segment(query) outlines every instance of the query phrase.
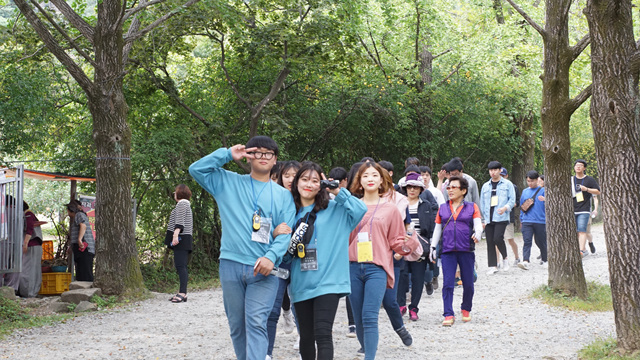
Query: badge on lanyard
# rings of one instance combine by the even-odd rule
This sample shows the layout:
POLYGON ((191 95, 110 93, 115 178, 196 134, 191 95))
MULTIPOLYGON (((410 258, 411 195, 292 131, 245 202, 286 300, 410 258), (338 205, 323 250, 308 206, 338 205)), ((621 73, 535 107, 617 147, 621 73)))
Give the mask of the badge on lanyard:
POLYGON ((259 220, 258 225, 258 231, 255 231, 255 226, 251 239, 252 241, 264 244, 269 244, 270 240, 271 226, 271 218, 262 218, 258 216, 259 220))
POLYGON ((317 248, 307 248, 306 251, 306 255, 303 259, 302 257, 301 260, 300 267, 301 271, 309 271, 318 270, 317 248))
POLYGON ((499 196, 495 195, 491 197, 491 201, 490 206, 493 207, 498 205, 498 197, 499 196))
POLYGON ((576 201, 579 202, 583 202, 584 200, 584 196, 582 191, 578 191, 580 192, 576 192, 576 201))
POLYGON ((357 260, 359 263, 366 262, 373 262, 373 255, 372 242, 369 237, 369 233, 363 232, 365 233, 358 233, 357 254, 357 260))

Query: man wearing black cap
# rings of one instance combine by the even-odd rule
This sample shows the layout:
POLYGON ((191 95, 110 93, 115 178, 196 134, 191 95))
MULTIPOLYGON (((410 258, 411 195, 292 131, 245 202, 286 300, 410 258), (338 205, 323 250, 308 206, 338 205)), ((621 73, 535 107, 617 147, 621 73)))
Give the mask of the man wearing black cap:
POLYGON ((515 205, 515 190, 512 183, 509 180, 502 178, 500 174, 502 166, 498 161, 491 161, 488 165, 489 172, 491 179, 484 184, 480 193, 480 209, 482 214, 487 242, 488 263, 489 269, 486 274, 494 274, 498 271, 497 266, 497 257, 495 248, 497 246, 503 258, 501 271, 508 271, 510 267, 507 257, 508 256, 504 239, 504 233, 510 218, 510 213, 515 205))
POLYGON ((585 160, 577 159, 574 165, 575 176, 572 179, 572 193, 574 208, 574 213, 577 227, 580 250, 583 257, 589 253, 585 249, 587 237, 587 226, 591 212, 591 200, 593 195, 600 195, 600 190, 599 185, 595 179, 585 174, 587 163, 585 160))

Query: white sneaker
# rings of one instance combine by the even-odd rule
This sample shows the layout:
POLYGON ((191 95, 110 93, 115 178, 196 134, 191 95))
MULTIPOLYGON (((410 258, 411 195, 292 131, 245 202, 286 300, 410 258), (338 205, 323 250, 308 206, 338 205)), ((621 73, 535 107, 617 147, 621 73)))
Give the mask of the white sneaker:
POLYGON ((509 270, 510 268, 510 267, 509 263, 507 259, 505 259, 504 258, 502 267, 501 271, 505 272, 509 270))
POLYGON ((272 360, 272 357, 270 355, 266 355, 266 356, 265 360, 272 360))
POLYGON ((286 310, 282 312, 283 321, 283 329, 286 334, 288 334, 292 333, 295 326, 295 322, 292 311, 290 310, 286 311, 286 310))
POLYGON ((498 271, 497 267, 489 267, 488 271, 485 273, 488 275, 492 275, 498 272, 498 271))
POLYGON ((540 264, 540 266, 541 264, 543 268, 548 268, 548 262, 546 261, 541 261, 540 264))
POLYGON ((524 270, 529 270, 530 263, 527 261, 522 262, 518 263, 518 267, 524 270))

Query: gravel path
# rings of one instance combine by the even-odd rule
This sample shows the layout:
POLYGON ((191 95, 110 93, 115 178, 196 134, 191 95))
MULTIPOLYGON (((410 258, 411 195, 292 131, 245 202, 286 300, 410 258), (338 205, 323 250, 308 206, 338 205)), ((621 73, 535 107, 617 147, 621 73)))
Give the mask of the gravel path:
MULTIPOLYGON (((528 296, 533 289, 547 282, 547 269, 534 263, 528 272, 513 266, 509 272, 486 276, 486 243, 481 241, 476 252, 479 268, 472 314, 473 320, 469 323, 456 322, 451 328, 442 328, 442 303, 440 289, 436 290, 432 296, 423 295, 419 321, 411 322, 405 317, 406 326, 414 338, 414 346, 404 347, 392 329, 384 309, 380 314, 380 340, 378 350, 378 359, 577 359, 577 351, 597 338, 615 335, 614 312, 593 313, 573 312, 552 308, 528 296)), ((212 359, 235 359, 222 302, 221 289, 205 291, 190 293, 188 303, 174 304, 167 302, 169 294, 156 294, 153 299, 134 304, 124 309, 81 316, 53 326, 17 331, 11 336, 0 341, 0 359, 212 359)), ((593 227, 594 242, 599 253, 585 258, 584 266, 587 279, 607 284, 609 278, 602 225, 593 227)), ((335 359, 357 359, 356 351, 359 347, 356 339, 346 337, 347 322, 344 299, 340 304, 334 327, 335 359)), ((293 346, 297 336, 279 331, 274 352, 274 359, 299 359, 293 346)), ((462 289, 455 291, 454 310, 460 307, 462 289)), ((532 252, 532 260, 540 254, 534 244, 532 252)), ((519 247, 522 252, 522 240, 518 236, 519 247)))

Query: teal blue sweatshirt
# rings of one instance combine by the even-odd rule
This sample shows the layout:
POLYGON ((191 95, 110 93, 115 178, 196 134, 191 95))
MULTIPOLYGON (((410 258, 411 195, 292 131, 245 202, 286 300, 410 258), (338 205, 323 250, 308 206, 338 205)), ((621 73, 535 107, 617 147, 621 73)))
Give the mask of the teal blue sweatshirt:
MULTIPOLYGON (((327 294, 338 294, 342 296, 350 294, 349 249, 349 234, 355 228, 367 211, 367 206, 360 200, 350 194, 348 190, 342 188, 334 200, 330 201, 327 208, 318 212, 314 225, 314 235, 308 247, 317 249, 318 265, 318 270, 300 271, 300 258, 293 258, 291 269, 291 281, 289 292, 292 302, 299 302, 327 294)), ((305 216, 315 205, 311 205, 300 209, 296 217, 296 221, 305 216)))
POLYGON ((274 227, 283 222, 287 223, 290 227, 294 227, 295 206, 290 192, 282 187, 271 181, 264 183, 251 178, 250 175, 242 175, 222 169, 223 165, 232 160, 231 150, 225 148, 221 148, 193 163, 189 168, 190 175, 207 191, 214 197, 218 205, 222 227, 220 258, 233 261, 247 265, 253 265, 259 257, 265 257, 272 261, 276 266, 280 263, 288 247, 290 235, 286 234, 279 235, 274 239, 272 235, 274 227), (260 243, 252 240, 252 220, 256 198, 260 215, 264 218, 272 217, 271 228, 269 232, 269 244, 260 243))

